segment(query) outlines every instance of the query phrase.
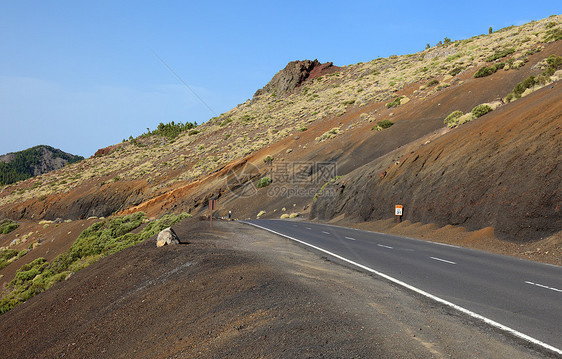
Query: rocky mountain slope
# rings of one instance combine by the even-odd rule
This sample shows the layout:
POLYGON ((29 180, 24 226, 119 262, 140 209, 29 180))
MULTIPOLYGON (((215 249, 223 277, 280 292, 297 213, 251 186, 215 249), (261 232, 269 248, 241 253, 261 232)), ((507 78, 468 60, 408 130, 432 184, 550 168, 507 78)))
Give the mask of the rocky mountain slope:
POLYGON ((5 185, 10 184, 56 170, 60 169, 69 164, 75 163, 84 159, 83 157, 70 154, 49 146, 40 145, 21 151, 0 156, 0 185, 5 185))

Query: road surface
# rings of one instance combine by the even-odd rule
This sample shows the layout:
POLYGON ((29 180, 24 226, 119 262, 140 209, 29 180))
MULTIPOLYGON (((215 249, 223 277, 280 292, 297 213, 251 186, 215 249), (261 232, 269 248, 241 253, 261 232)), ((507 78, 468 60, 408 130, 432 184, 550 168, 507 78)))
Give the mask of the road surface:
POLYGON ((286 237, 329 254, 355 266, 384 277, 391 281, 465 313, 550 351, 562 355, 562 267, 528 261, 512 257, 497 255, 471 249, 403 237, 322 224, 281 220, 250 220, 244 222, 286 237))

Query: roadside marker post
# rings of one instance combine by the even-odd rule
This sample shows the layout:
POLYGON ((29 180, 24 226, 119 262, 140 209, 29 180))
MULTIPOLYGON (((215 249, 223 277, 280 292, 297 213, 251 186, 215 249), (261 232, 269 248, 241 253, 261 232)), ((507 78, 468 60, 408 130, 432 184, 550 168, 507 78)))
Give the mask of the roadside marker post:
POLYGON ((399 223, 401 222, 401 218, 403 214, 403 205, 395 205, 395 215, 397 219, 397 223, 399 223))
POLYGON ((213 210, 217 209, 216 208, 216 200, 209 200, 210 219, 210 229, 212 229, 212 224, 213 210))

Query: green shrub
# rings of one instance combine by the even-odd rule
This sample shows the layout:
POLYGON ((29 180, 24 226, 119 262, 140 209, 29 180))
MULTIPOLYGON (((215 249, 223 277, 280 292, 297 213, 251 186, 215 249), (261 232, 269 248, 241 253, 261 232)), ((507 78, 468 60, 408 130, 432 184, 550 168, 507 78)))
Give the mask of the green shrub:
POLYGON ((343 105, 346 106, 352 105, 357 101, 354 99, 352 100, 350 100, 342 102, 343 105))
POLYGON ((375 126, 370 129, 372 130, 381 131, 384 129, 391 127, 394 123, 391 121, 386 119, 386 120, 379 121, 375 126))
POLYGON ((269 155, 267 155, 264 159, 263 161, 268 165, 271 165, 274 160, 273 156, 269 155))
POLYGON ((0 234, 7 234, 18 228, 19 226, 17 223, 11 220, 7 219, 0 221, 0 234))
POLYGON ((474 116, 476 118, 478 118, 492 111, 492 108, 488 105, 482 104, 473 108, 471 112, 474 116))
POLYGON ((219 126, 222 127, 226 126, 227 125, 233 121, 234 120, 230 117, 225 119, 221 122, 220 122, 219 126))
POLYGON ((534 86, 536 82, 534 76, 530 76, 524 80, 516 85, 513 91, 515 98, 517 98, 521 97, 521 96, 525 90, 534 86))
POLYGON ((474 78, 486 77, 494 73, 495 72, 492 67, 487 67, 485 66, 480 69, 474 74, 474 78))
POLYGON ((488 67, 486 67, 486 66, 478 70, 474 75, 475 78, 485 77, 491 75, 496 72, 500 69, 502 69, 505 67, 505 63, 501 62, 488 67))
POLYGON ((263 177, 259 179, 257 184, 257 188, 261 188, 269 186, 271 184, 272 180, 270 177, 263 177))
POLYGON ((400 105, 402 97, 404 96, 399 96, 401 97, 397 97, 392 101, 386 104, 386 107, 389 108, 398 107, 400 105))
POLYGON ((496 52, 492 55, 487 58, 486 59, 487 62, 495 61, 496 60, 507 56, 514 53, 516 49, 512 48, 507 48, 509 49, 504 49, 496 52))
POLYGON ((169 139, 173 139, 183 132, 190 130, 196 127, 198 125, 195 123, 186 122, 185 124, 180 123, 175 123, 174 121, 165 124, 161 122, 154 131, 148 131, 147 135, 156 135, 169 138, 169 139))
POLYGON ((459 74, 459 73, 463 71, 463 68, 461 67, 457 67, 453 69, 448 73, 452 76, 455 76, 459 74))
POLYGON ((461 111, 456 110, 458 111, 454 111, 447 116, 444 120, 444 124, 448 125, 450 127, 449 125, 455 125, 459 117, 460 117, 465 114, 461 111))
POLYGON ((136 244, 153 236, 168 227, 191 215, 184 213, 178 215, 172 214, 164 216, 158 220, 149 222, 143 230, 137 233, 130 233, 146 221, 145 213, 140 212, 123 217, 116 217, 95 223, 82 232, 71 248, 66 252, 56 257, 53 261, 48 264, 44 258, 39 258, 30 263, 23 266, 17 271, 14 279, 8 285, 10 292, 0 300, 0 314, 4 313, 20 303, 24 302, 33 296, 48 289, 56 283, 63 280, 71 273, 77 271, 106 256, 136 244))
MULTIPOLYGON (((6 267, 13 259, 17 259, 20 253, 18 250, 10 249, 5 249, 0 251, 0 269, 2 269, 6 267)), ((25 254, 28 251, 20 251, 25 254)))
POLYGON ((431 87, 436 85, 439 84, 439 80, 435 79, 431 80, 431 81, 427 83, 426 87, 431 87))
POLYGON ((394 123, 388 119, 377 122, 379 123, 376 124, 384 129, 391 127, 394 123))
POLYGON ((550 42, 555 41, 562 40, 562 29, 560 28, 550 28, 546 33, 545 42, 550 42))
POLYGON ((537 84, 545 84, 549 82, 551 77, 557 70, 562 69, 562 57, 555 55, 550 55, 547 59, 546 57, 547 68, 540 74, 536 77, 534 76, 530 76, 521 82, 516 85, 512 91, 506 96, 506 100, 509 102, 520 97, 524 93, 526 89, 531 88, 537 84))

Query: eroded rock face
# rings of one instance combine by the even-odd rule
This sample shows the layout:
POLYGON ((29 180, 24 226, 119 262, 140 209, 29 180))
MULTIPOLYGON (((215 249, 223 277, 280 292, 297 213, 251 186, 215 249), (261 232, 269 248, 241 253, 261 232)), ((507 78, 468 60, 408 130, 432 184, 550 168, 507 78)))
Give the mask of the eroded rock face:
POLYGON ((166 228, 159 233, 157 239, 157 247, 161 247, 165 245, 172 245, 179 244, 179 239, 176 233, 170 228, 166 228))
POLYGON ((317 60, 306 60, 302 61, 293 61, 287 64, 285 68, 277 73, 267 85, 255 93, 254 97, 264 94, 274 94, 277 96, 284 96, 291 93, 293 90, 308 79, 312 79, 323 75, 329 73, 337 71, 339 67, 333 66, 332 62, 322 64, 317 60))

